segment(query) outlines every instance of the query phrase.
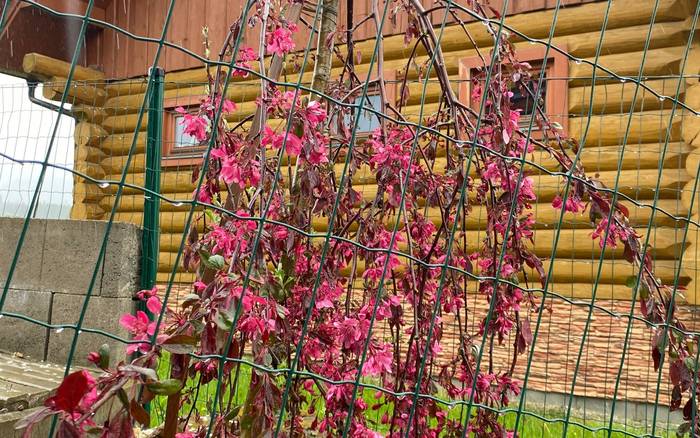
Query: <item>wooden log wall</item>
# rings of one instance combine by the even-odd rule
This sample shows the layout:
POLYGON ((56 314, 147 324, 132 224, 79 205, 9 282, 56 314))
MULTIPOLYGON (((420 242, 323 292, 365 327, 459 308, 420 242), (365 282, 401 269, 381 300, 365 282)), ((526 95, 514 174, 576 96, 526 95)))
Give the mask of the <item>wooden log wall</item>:
MULTIPOLYGON (((673 281, 679 253, 691 244, 682 245, 681 224, 674 218, 687 214, 688 208, 681 200, 681 190, 694 180, 684 166, 692 147, 683 139, 685 115, 677 109, 673 117, 670 99, 662 100, 642 88, 634 100, 635 83, 613 80, 599 69, 595 86, 591 82, 592 68, 587 64, 570 61, 568 95, 569 133, 580 138, 587 129, 586 146, 581 160, 590 173, 598 172, 601 180, 608 186, 614 186, 627 123, 631 119, 621 165, 620 192, 644 204, 652 204, 656 188, 661 154, 665 152, 659 188, 658 210, 654 215, 650 242, 658 260, 660 276, 673 281)), ((88 124, 83 129, 90 138, 85 144, 92 147, 96 142, 103 154, 99 164, 108 179, 119 179, 134 135, 139 109, 143 102, 144 81, 138 79, 113 83, 106 87, 108 97, 103 106, 102 131, 88 124)), ((691 24, 687 13, 690 1, 674 0, 659 5, 643 73, 646 85, 656 92, 669 96, 675 93, 691 24)), ((638 76, 654 1, 621 0, 612 5, 599 63, 618 75, 638 76)), ((554 289, 571 290, 569 285, 580 284, 570 293, 585 296, 595 276, 599 251, 596 243, 591 241, 587 216, 566 214, 554 272, 554 289)), ((589 4, 560 11, 553 43, 566 48, 572 56, 593 61, 595 55, 605 4, 589 4)), ((536 246, 540 256, 548 257, 557 215, 548 204, 563 186, 561 180, 545 175, 535 175, 535 184, 541 203, 535 206, 538 223, 536 246)), ((162 230, 159 281, 167 280, 180 244, 187 207, 162 203, 162 230)), ((384 43, 385 69, 409 77, 410 99, 404 114, 417 122, 422 84, 417 82, 417 71, 406 67, 407 50, 401 36, 387 38, 384 43)), ((630 298, 630 291, 621 286, 633 272, 620 258, 619 250, 607 250, 601 281, 608 297, 630 298)), ((203 69, 166 73, 166 100, 201 95, 206 77, 203 69)), ((472 44, 458 37, 460 29, 451 26, 445 30, 443 49, 448 70, 457 89, 459 60, 477 55, 472 44)), ((237 122, 254 112, 258 87, 255 82, 239 80, 230 88, 229 96, 240 109, 228 119, 237 122)), ((164 168, 161 190, 170 198, 187 199, 193 189, 188 168, 164 168)), ((531 37, 546 37, 551 24, 552 10, 511 16, 509 24, 531 37)), ((127 188, 118 208, 117 219, 141 223, 143 196, 135 189, 127 188)), ((128 182, 138 186, 144 182, 145 132, 148 121, 144 117, 129 170, 128 182)), ((632 222, 645 234, 653 214, 650 208, 629 204, 632 222)), ((370 174, 360 171, 353 182, 367 200, 377 192, 370 174)), ((486 50, 491 39, 481 24, 467 24, 479 49, 486 50)), ((433 80, 427 87, 425 114, 429 114, 438 107, 439 87, 433 80)), ((467 221, 467 227, 477 239, 483 214, 477 207, 467 221)), ((103 212, 111 210, 116 188, 111 185, 97 204, 103 212)), ((533 160, 551 169, 556 167, 550 158, 535 154, 533 160)), ((373 41, 358 43, 357 49, 370 54, 373 41)), ((368 57, 356 68, 360 75, 368 73, 368 57)), ((299 72, 287 71, 286 81, 293 82, 299 79, 299 72)), ((681 285, 689 282, 691 273, 681 272, 681 285)), ((700 71, 687 62, 686 75, 700 71)), ((683 79, 681 93, 693 84, 683 79)), ((187 282, 193 275, 182 272, 180 279, 187 282)), ((325 221, 319 220, 313 226, 324 230, 325 221)), ((310 68, 304 72, 303 81, 310 80, 310 68)), ((530 43, 518 42, 518 47, 529 47, 530 43)), ((340 72, 341 65, 335 64, 334 73, 340 72)), ((426 57, 420 53, 419 62, 426 57)))

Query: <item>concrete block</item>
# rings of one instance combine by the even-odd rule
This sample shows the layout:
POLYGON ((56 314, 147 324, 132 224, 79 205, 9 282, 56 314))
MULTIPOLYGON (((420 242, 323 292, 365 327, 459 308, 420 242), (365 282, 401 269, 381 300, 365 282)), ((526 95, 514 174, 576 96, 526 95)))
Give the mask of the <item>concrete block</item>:
MULTIPOLYGON (((47 244, 44 250, 41 277, 41 284, 58 293, 85 294, 90 284, 107 228, 107 222, 99 221, 50 221, 46 230, 47 244)), ((139 276, 138 278, 141 233, 138 227, 132 224, 113 223, 109 231, 105 256, 97 272, 92 295, 131 298, 139 289, 139 276)))
MULTIPOLYGON (((9 285, 16 289, 38 289, 44 247, 47 220, 31 220, 21 248, 19 260, 9 285)), ((0 287, 4 288, 11 263, 14 257, 20 234, 24 223, 24 219, 16 218, 0 218, 0 260, 4 261, 0 265, 0 287)))
POLYGON ((101 277, 101 296, 108 297, 118 297, 131 298, 140 288, 139 282, 141 235, 141 230, 135 224, 121 223, 114 223, 111 229, 101 277))
MULTIPOLYGON (((20 438, 23 436, 24 430, 15 430, 15 424, 20 420, 43 408, 38 406, 38 408, 30 409, 22 411, 10 412, 0 414, 0 437, 7 438, 20 438)), ((46 437, 49 435, 51 423, 51 418, 47 418, 37 424, 32 429, 30 437, 46 437)))
MULTIPOLYGON (((98 329, 128 339, 128 333, 117 324, 120 316, 126 313, 133 313, 135 305, 133 301, 126 299, 91 296, 89 302, 83 325, 84 329, 98 329)), ((101 334, 84 332, 78 334, 77 346, 71 366, 88 364, 86 357, 89 352, 97 350, 103 343, 110 344, 112 364, 125 359, 125 345, 101 334)), ((78 320, 85 298, 84 296, 63 294, 54 295, 52 318, 52 324, 77 324, 78 320)), ((66 363, 75 333, 75 329, 66 329, 57 333, 54 329, 50 334, 47 361, 55 363, 66 363)))
MULTIPOLYGON (((60 221, 49 221, 46 230, 46 244, 44 248, 43 261, 41 271, 41 289, 47 289, 59 293, 85 294, 95 267, 102 239, 103 226, 97 222, 89 221, 60 221)), ((99 276, 95 282, 94 292, 99 296, 99 276)))
MULTIPOLYGON (((47 328, 31 322, 9 316, 4 316, 0 321, 0 349, 11 353, 20 352, 26 356, 41 361, 44 357, 45 342, 47 333, 47 328)), ((4 306, 3 312, 13 313, 26 316, 44 322, 49 322, 50 312, 51 294, 43 291, 29 291, 9 289, 4 306)))

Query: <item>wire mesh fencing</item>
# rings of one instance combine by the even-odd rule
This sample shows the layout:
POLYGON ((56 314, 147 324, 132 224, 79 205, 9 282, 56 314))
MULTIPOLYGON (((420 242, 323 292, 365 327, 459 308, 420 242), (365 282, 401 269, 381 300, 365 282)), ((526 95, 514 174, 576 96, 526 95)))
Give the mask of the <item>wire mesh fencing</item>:
MULTIPOLYGON (((518 436, 669 436, 696 433, 697 329, 696 303, 697 189, 698 78, 695 33, 700 4, 689 0, 678 13, 661 0, 644 1, 637 12, 620 11, 632 2, 606 1, 569 9, 557 1, 547 11, 509 17, 507 0, 501 11, 466 2, 436 2, 431 29, 415 23, 415 46, 404 44, 404 35, 335 46, 328 87, 313 89, 318 53, 314 37, 297 43, 274 72, 277 55, 242 63, 245 32, 233 26, 222 59, 181 46, 167 29, 190 11, 174 0, 161 5, 156 38, 90 16, 91 0, 84 15, 56 11, 33 0, 22 4, 82 26, 71 63, 63 65, 65 77, 42 77, 41 93, 59 117, 26 98, 30 85, 1 86, 0 214, 25 218, 5 264, 0 315, 69 336, 65 374, 86 363, 78 352, 98 349, 103 340, 133 346, 150 358, 145 342, 160 348, 149 364, 159 379, 184 381, 176 400, 170 394, 150 397, 148 426, 163 426, 172 402, 195 436, 313 433, 348 436, 413 436, 421 432, 444 436, 495 436, 513 429, 518 436), (103 233, 82 262, 92 274, 81 296, 75 321, 57 323, 11 306, 26 240, 31 240, 34 218, 66 218, 101 221, 103 233), (116 262, 112 228, 123 222, 142 226, 141 279, 130 294, 156 286, 163 308, 148 309, 151 327, 136 338, 104 328, 86 312, 97 296, 102 273, 116 262), (139 78, 86 79, 78 64, 89 26, 147 48, 149 74, 139 78), (535 255, 542 265, 531 261, 506 274, 499 268, 516 258, 506 241, 525 221, 526 244, 516 253, 535 255), (511 192, 482 184, 491 161, 519 182, 511 192), (165 53, 175 52, 207 67, 158 74, 165 53), (186 351, 165 347, 160 339, 182 335, 179 325, 204 334, 186 351), (504 85, 505 109, 490 113, 493 83, 504 85), (515 201, 526 177, 535 196, 519 211, 515 201), (495 141, 491 128, 510 111, 519 114, 495 141), (618 227, 637 233, 615 241, 613 211, 624 213, 618 227), (505 230, 495 231, 493 207, 503 201, 505 230), (586 184, 585 213, 566 203, 584 191, 586 184), (206 122, 203 140, 189 124, 191 117, 206 122), (611 209, 594 214, 595 194, 600 194, 611 209), (496 290, 517 304, 499 310, 496 290), (483 427, 492 413, 503 431, 483 427), (658 297, 642 282, 648 275, 659 288, 658 297), (490 330, 503 317, 513 330, 490 330), (494 249, 494 258, 482 265, 484 248, 494 249), (237 143, 254 145, 249 155, 236 150, 237 143), (509 149, 513 136, 525 152, 509 149), (514 41, 512 59, 502 41, 514 41), (216 153, 237 151, 236 161, 216 153), (328 148, 312 155, 318 141, 328 148), (658 305, 666 318, 653 319, 658 305), (315 114, 314 98, 325 110, 315 114), (315 188, 304 198, 304 184, 315 188)), ((304 4, 297 26, 317 32, 324 2, 304 4)), ((381 32, 394 4, 386 1, 365 17, 381 32)), ((242 4, 239 24, 261 15, 256 2, 242 4)), ((414 5, 397 11, 419 21, 429 13, 414 5)), ((6 24, 7 0, 0 23, 6 24)), ((128 395, 140 404, 141 393, 128 395)))

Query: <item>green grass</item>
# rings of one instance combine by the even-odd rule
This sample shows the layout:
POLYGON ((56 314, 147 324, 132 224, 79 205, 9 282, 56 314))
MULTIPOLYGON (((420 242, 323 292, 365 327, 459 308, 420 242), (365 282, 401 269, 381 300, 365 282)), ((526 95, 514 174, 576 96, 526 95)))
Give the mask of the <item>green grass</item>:
MULTIPOLYGON (((181 414, 187 414, 192 408, 192 401, 194 401, 195 409, 201 415, 207 415, 211 410, 211 405, 210 401, 215 397, 216 391, 217 381, 212 381, 200 386, 198 395, 196 391, 197 381, 190 379, 187 383, 185 389, 185 393, 190 393, 191 401, 185 403, 184 407, 181 414)), ((240 366, 238 390, 234 393, 233 405, 240 405, 244 402, 250 382, 250 367, 244 366, 240 366)), ((167 397, 163 396, 157 396, 151 403, 151 427, 164 423, 165 411, 167 401, 167 397)), ((163 352, 156 371, 160 379, 165 379, 170 377, 170 358, 168 352, 163 352)), ((222 388, 224 391, 224 399, 227 400, 229 392, 227 388, 222 388)))
MULTIPOLYGON (((520 419, 519 434, 522 438, 539 437, 545 438, 563 437, 565 412, 552 409, 545 412, 529 411, 524 412, 520 419), (543 416, 546 420, 536 417, 543 416)), ((371 389, 364 389, 361 394, 368 406, 367 419, 374 430, 383 434, 388 433, 388 426, 381 424, 380 420, 384 414, 391 411, 391 404, 383 403, 384 397, 377 400, 375 396, 375 391, 371 389), (370 409, 378 403, 379 407, 375 410, 370 409)), ((210 401, 215 395, 217 382, 213 381, 200 386, 199 394, 195 401, 195 410, 202 415, 208 415, 211 409, 210 401)), ((233 405, 242 405, 250 384, 251 372, 251 367, 241 364, 237 389, 234 395, 233 405)), ((598 438, 608 437, 607 430, 592 432, 576 424, 570 424, 566 433, 566 437, 580 438, 598 438)), ((157 396, 151 404, 151 425, 155 426, 163 422, 167 397, 157 396)), ((651 430, 650 426, 647 430, 635 427, 630 427, 620 424, 613 424, 613 430, 622 430, 627 433, 615 432, 611 434, 611 438, 620 438, 632 436, 646 436, 651 430)), ((170 370, 169 356, 166 351, 159 362, 157 372, 160 378, 168 378, 170 370)), ((572 418, 570 423, 579 423, 591 428, 607 428, 608 424, 590 419, 572 418)), ((467 411, 461 407, 456 407, 448 411, 448 417, 454 420, 463 419, 467 411)), ((516 413, 510 412, 503 416, 502 420, 508 429, 512 429, 515 423, 516 413)), ((667 437, 675 436, 675 430, 661 430, 657 427, 656 436, 667 437)), ((316 403, 316 415, 322 416, 326 406, 319 399, 316 403)), ((185 391, 192 391, 194 400, 194 390, 197 381, 189 381, 185 391)), ((185 404, 182 414, 187 414, 193 406, 191 402, 185 404)), ((224 399, 228 399, 228 388, 224 388, 224 399)))

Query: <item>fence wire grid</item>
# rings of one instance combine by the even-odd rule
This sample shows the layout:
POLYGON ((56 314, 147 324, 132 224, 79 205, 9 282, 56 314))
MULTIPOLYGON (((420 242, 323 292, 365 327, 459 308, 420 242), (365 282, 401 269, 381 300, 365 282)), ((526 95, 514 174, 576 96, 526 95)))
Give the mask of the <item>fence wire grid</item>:
MULTIPOLYGON (((0 84, 0 215, 25 218, 10 260, 3 260, 4 287, 0 299, 0 318, 22 321, 55 332, 69 331, 73 335, 64 365, 66 374, 81 362, 78 352, 86 334, 94 335, 90 342, 134 343, 122 333, 98 329, 86 314, 106 258, 113 223, 136 223, 157 236, 156 252, 143 252, 157 262, 151 275, 165 304, 175 306, 191 293, 194 274, 183 269, 182 256, 197 214, 206 208, 241 219, 235 212, 195 200, 203 178, 192 179, 193 160, 209 155, 213 142, 189 155, 173 153, 168 142, 186 140, 177 129, 175 106, 201 97, 208 83, 170 80, 167 70, 159 103, 153 105, 153 94, 159 85, 155 74, 125 81, 91 81, 88 86, 73 79, 90 25, 151 48, 150 72, 158 71, 165 49, 213 67, 222 64, 166 38, 180 1, 168 1, 159 38, 146 36, 90 16, 96 0, 88 0, 85 15, 58 12, 39 1, 21 0, 28 7, 81 26, 66 82, 44 82, 38 92, 55 105, 53 113, 28 101, 29 84, 0 84), (80 316, 73 323, 57 324, 29 316, 29 312, 6 310, 14 289, 13 277, 35 218, 67 218, 102 221, 107 225, 97 252, 84 257, 93 268, 92 279, 82 298, 80 316), (71 117, 84 121, 86 107, 101 109, 110 98, 131 104, 94 118, 104 131, 101 145, 75 146, 71 117), (158 187, 147 187, 149 126, 148 114, 161 113, 164 121, 158 187), (89 91, 79 97, 69 92, 75 83, 89 91), (159 204, 155 211, 143 207, 149 201, 159 204), (119 83, 108 96, 104 89, 119 83)), ((529 360, 516 376, 524 382, 523 394, 503 410, 505 423, 518 425, 520 436, 674 436, 682 416, 668 409, 671 391, 666 368, 654 371, 650 355, 651 323, 640 316, 636 293, 625 283, 632 272, 620 251, 601 251, 596 241, 583 239, 592 232, 587 219, 571 219, 550 212, 554 194, 568 191, 572 176, 529 156, 525 161, 542 195, 532 209, 538 224, 534 247, 548 263, 546 288, 523 288, 540 298, 551 311, 538 313, 529 360)), ((685 67, 692 61, 700 3, 692 2, 692 14, 681 20, 656 23, 656 12, 666 0, 655 0, 651 18, 636 27, 643 49, 625 73, 604 63, 620 53, 607 56, 607 21, 614 1, 601 2, 600 29, 585 37, 596 37, 592 52, 583 57, 554 42, 557 31, 557 15, 566 8, 557 0, 547 38, 530 38, 524 30, 507 25, 507 13, 501 18, 482 17, 465 2, 440 2, 444 9, 492 25, 523 42, 522 49, 537 48, 564 58, 569 67, 590 66, 591 76, 546 76, 547 84, 563 83, 567 94, 562 114, 550 114, 568 122, 568 134, 581 140, 580 160, 589 174, 597 173, 609 188, 605 190, 633 210, 634 225, 652 249, 661 279, 673 286, 679 314, 692 336, 699 336, 697 308, 684 300, 682 288, 697 276, 694 251, 700 226, 696 208, 698 171, 686 169, 698 156, 681 132, 700 116, 688 98, 689 84, 699 78, 685 67), (682 41, 658 43, 669 23, 683 25, 682 41), (672 52, 673 59, 657 68, 662 56, 672 52)), ((230 389, 239 404, 247 395, 246 382, 253 370, 291 381, 294 377, 311 377, 327 385, 353 384, 362 397, 377 391, 395 396, 435 399, 434 395, 392 391, 368 379, 338 381, 289 366, 265 367, 246 355, 239 359, 221 356, 208 357, 240 365, 240 385, 226 389, 215 381, 198 391, 196 403, 215 415, 217 394, 230 389)), ((436 79, 431 74, 406 80, 411 94, 403 115, 417 116, 417 122, 405 122, 377 110, 366 80, 359 104, 343 104, 362 114, 352 133, 360 137, 382 118, 425 131, 423 120, 441 104, 436 79)), ((252 113, 256 94, 262 80, 299 93, 310 93, 308 70, 295 81, 272 79, 253 70, 245 82, 226 79, 225 92, 240 108, 228 121, 236 123, 252 113)), ((488 408, 472 401, 452 400, 446 396, 436 399, 448 412, 464 421, 476 409, 488 408)), ((465 305, 476 315, 489 315, 489 305, 475 289, 465 305)), ((301 230, 278 222, 294 233, 326 242, 344 237, 301 230)), ((154 425, 164 416, 165 398, 157 398, 151 406, 154 425)), ((349 240, 358 249, 391 252, 421 265, 410 254, 385 248, 377 250, 349 240)), ((456 336, 458 321, 443 320, 443 337, 456 336)), ((5 0, 0 19, 0 36, 7 24, 11 0, 5 0)), ((304 50, 297 52, 298 59, 308 62, 314 50, 311 37, 304 50)), ((375 41, 374 53, 363 54, 371 72, 379 49, 375 41)), ((456 91, 467 80, 454 73, 449 80, 456 91)), ((454 266, 443 267, 477 280, 484 278, 454 266)), ((450 25, 443 20, 433 27, 439 39, 450 25)), ((258 224, 276 223, 264 216, 245 218, 258 224)), ((158 373, 169 374, 168 356, 164 356, 158 373)), ((392 2, 385 2, 380 12, 383 25, 392 2)), ((354 188, 372 195, 372 181, 354 188)), ((476 240, 484 235, 476 225, 468 230, 476 240)), ((444 354, 456 354, 457 341, 444 344, 453 349, 444 354)), ((256 2, 248 0, 243 10, 248 13, 256 2)), ((442 138, 455 142, 446 132, 436 132, 442 138)), ((480 318, 474 315, 469 323, 475 328, 480 318)), ((215 119, 224 117, 219 107, 215 119)), ((163 312, 154 319, 161 324, 163 312)), ((396 87, 400 80, 386 83, 396 87)))

